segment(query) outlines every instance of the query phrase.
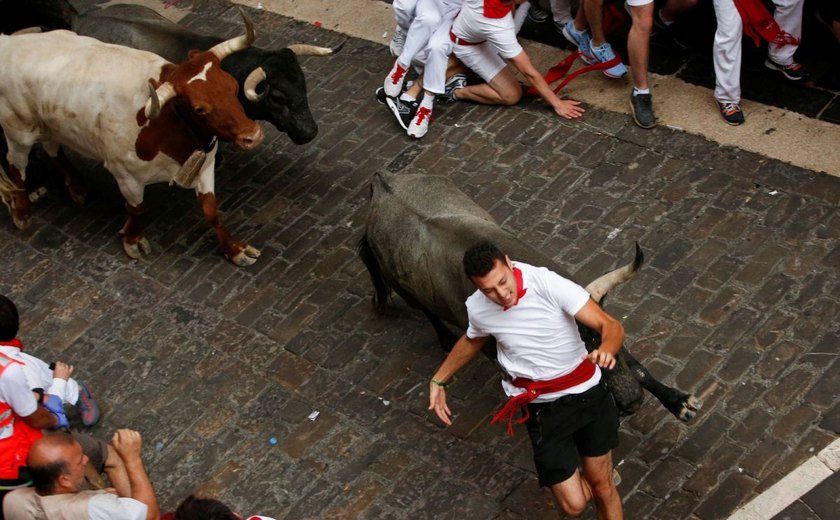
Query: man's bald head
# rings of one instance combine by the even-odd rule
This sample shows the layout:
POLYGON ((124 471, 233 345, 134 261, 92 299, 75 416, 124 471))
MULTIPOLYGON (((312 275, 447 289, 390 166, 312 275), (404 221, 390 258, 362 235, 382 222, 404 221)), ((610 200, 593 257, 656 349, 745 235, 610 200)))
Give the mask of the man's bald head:
POLYGON ((41 495, 60 493, 62 485, 58 483, 59 478, 70 473, 71 466, 78 462, 77 459, 81 453, 81 447, 69 433, 55 433, 43 437, 35 442, 30 449, 27 459, 28 469, 36 489, 41 495))

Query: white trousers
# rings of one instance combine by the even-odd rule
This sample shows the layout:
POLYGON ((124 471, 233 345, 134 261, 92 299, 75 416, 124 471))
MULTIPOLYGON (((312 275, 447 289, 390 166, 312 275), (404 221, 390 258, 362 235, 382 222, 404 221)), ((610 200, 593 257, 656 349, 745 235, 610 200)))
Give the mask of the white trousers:
POLYGON ((430 38, 426 47, 419 55, 415 57, 415 62, 421 65, 417 68, 422 70, 424 90, 437 94, 444 94, 447 68, 449 57, 453 50, 454 46, 449 34, 452 24, 460 9, 457 4, 444 4, 441 22, 430 38))
POLYGON ((402 52, 397 60, 403 67, 408 68, 417 55, 426 48, 433 33, 442 24, 442 12, 438 0, 395 0, 393 5, 397 24, 407 32, 406 40, 402 52))
MULTIPOLYGON (((740 103, 741 99, 740 76, 742 56, 743 27, 741 18, 732 0, 714 0, 714 8, 717 21, 717 28, 714 39, 713 50, 714 69, 716 78, 715 97, 720 103, 740 103)), ((775 7, 774 18, 781 29, 798 38, 802 36, 802 13, 804 0, 773 0, 775 7)), ((794 54, 799 46, 795 45, 777 46, 770 43, 767 55, 774 61, 783 65, 792 64, 794 54)))

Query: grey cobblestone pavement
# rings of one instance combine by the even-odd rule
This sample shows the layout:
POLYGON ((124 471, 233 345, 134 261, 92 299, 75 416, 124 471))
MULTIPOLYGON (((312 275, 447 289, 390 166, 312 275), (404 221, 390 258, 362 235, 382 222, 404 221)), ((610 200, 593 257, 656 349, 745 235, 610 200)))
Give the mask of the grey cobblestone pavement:
MULTIPOLYGON (((840 319, 840 180, 665 128, 641 131, 626 116, 592 109, 580 123, 557 119, 537 101, 510 108, 439 104, 432 130, 423 141, 410 141, 371 95, 392 62, 384 47, 352 38, 338 57, 302 59, 320 134, 312 143, 298 147, 269 127, 266 142, 254 154, 227 151, 217 173, 217 194, 231 231, 264 251, 256 265, 239 269, 220 257, 191 192, 160 185, 147 190, 148 232, 154 251, 146 261, 125 258, 117 234, 124 221, 123 204, 112 178, 102 168, 84 167, 91 188, 88 204, 78 208, 55 178, 35 169, 51 190, 35 207, 32 228, 16 231, 6 211, 0 214, 0 290, 20 304, 24 342, 35 355, 72 362, 104 406, 104 418, 92 433, 106 439, 117 426, 139 429, 146 439, 144 456, 165 511, 195 489, 215 493, 241 511, 291 519, 314 518, 557 518, 550 495, 538 488, 524 429, 511 439, 488 419, 502 401, 497 373, 485 359, 474 362, 453 384, 455 425, 446 430, 426 413, 428 377, 443 358, 430 325, 398 300, 384 317, 373 313, 369 278, 354 251, 365 218, 369 176, 377 170, 446 174, 508 229, 535 243, 585 281, 629 260, 637 239, 649 258, 638 277, 610 295, 605 308, 624 321, 631 349, 657 377, 703 397, 705 406, 691 424, 681 424, 652 399, 621 425, 620 488, 628 518, 722 519, 838 437, 840 430, 840 319)), ((333 46, 345 37, 272 14, 252 12, 261 46, 279 46, 301 41, 333 46)), ((236 11, 213 2, 184 19, 195 28, 234 35, 239 29, 236 11)), ((813 501, 802 500, 788 518, 828 518, 813 501)), ((824 487, 837 490, 836 475, 824 487)))

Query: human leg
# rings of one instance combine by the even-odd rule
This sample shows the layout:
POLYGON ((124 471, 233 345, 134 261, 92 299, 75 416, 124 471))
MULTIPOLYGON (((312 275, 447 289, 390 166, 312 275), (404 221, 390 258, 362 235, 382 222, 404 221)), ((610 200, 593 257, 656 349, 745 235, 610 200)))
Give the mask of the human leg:
MULTIPOLYGON (((794 61, 794 55, 799 46, 790 44, 781 46, 770 43, 768 47, 768 59, 765 63, 768 68, 781 71, 787 79, 794 81, 802 80, 806 75, 802 66, 794 61)), ((801 37, 802 31, 802 24, 803 0, 774 0, 775 7, 774 18, 781 29, 797 39, 801 37)))
POLYGON ((93 471, 87 475, 96 488, 102 486, 100 474, 104 472, 108 477, 111 484, 120 496, 130 497, 131 489, 126 468, 122 459, 112 446, 87 434, 73 433, 73 438, 81 445, 83 453, 88 457, 93 471))
POLYGON ((457 9, 451 9, 442 15, 442 22, 430 37, 425 53, 425 63, 422 81, 424 92, 420 105, 407 129, 407 133, 410 137, 419 138, 423 137, 427 132, 431 121, 435 96, 444 94, 446 86, 446 81, 449 58, 454 44, 449 36, 451 24, 457 14, 457 9))
POLYGON ((603 29, 603 0, 582 0, 580 8, 584 13, 592 38, 591 44, 593 47, 602 45, 606 41, 603 29))
POLYGON ((407 33, 414 16, 414 12, 417 0, 393 0, 393 6, 396 22, 396 26, 389 47, 392 56, 397 57, 401 54, 406 41, 407 33))
POLYGON ((559 33, 567 23, 573 20, 571 9, 570 0, 551 0, 550 3, 552 15, 555 26, 559 33))
POLYGON ((623 520, 623 510, 621 500, 613 479, 613 463, 610 451, 607 454, 595 457, 581 457, 582 474, 591 491, 592 497, 600 520, 623 520))
POLYGON ((650 38, 652 30, 654 5, 653 1, 637 0, 629 3, 632 23, 628 36, 627 50, 634 86, 640 89, 648 89, 648 74, 650 47, 650 38))
POLYGON ((737 125, 743 123, 743 113, 740 108, 741 94, 740 83, 742 24, 740 16, 732 0, 714 0, 713 4, 717 21, 717 28, 715 34, 713 48, 713 58, 716 84, 714 94, 724 119, 728 124, 737 125))
POLYGON ((586 63, 591 64, 596 63, 598 60, 592 55, 592 51, 590 46, 591 38, 588 21, 583 6, 586 0, 582 0, 575 17, 571 23, 566 23, 562 29, 562 33, 564 37, 578 48, 582 58, 586 63))
POLYGON ((652 33, 654 5, 652 1, 646 0, 628 0, 632 20, 632 24, 628 36, 628 54, 634 86, 629 100, 634 121, 639 127, 647 129, 655 127, 656 122, 648 80, 648 72, 650 45, 650 37, 652 33))
POLYGON ((385 79, 383 84, 386 95, 393 97, 399 95, 407 73, 413 59, 425 49, 433 32, 441 25, 442 15, 435 0, 418 0, 414 12, 414 17, 408 30, 402 50, 385 79))
POLYGON ((468 86, 457 90, 455 96, 456 100, 467 100, 482 104, 497 105, 514 105, 519 102, 522 96, 522 87, 511 71, 507 68, 503 68, 499 73, 488 82, 481 84, 468 86))
MULTIPOLYGON (((594 483, 603 484, 598 473, 591 480, 577 467, 585 459, 597 460, 608 455, 618 444, 618 411, 613 398, 602 386, 598 385, 583 393, 562 397, 554 402, 528 405, 529 418, 526 424, 534 452, 534 459, 541 486, 550 486, 558 505, 567 515, 577 516, 584 511, 589 501, 595 497, 594 483)), ((615 500, 604 487, 601 491, 604 504, 595 503, 601 516, 602 509, 611 515, 602 518, 617 518, 615 500)), ((590 474, 601 467, 591 464, 584 467, 590 474)), ((611 464, 606 471, 611 480, 612 470, 611 464)), ((618 504, 618 515, 621 510, 620 498, 618 504)))
POLYGON ((475 72, 485 80, 484 84, 472 85, 457 90, 453 99, 472 101, 478 103, 496 105, 514 105, 522 98, 522 87, 511 71, 507 68, 507 64, 501 59, 489 43, 484 43, 477 45, 455 45, 454 50, 456 55, 463 63, 467 67, 475 72))
MULTIPOLYGON (((596 61, 603 63, 613 60, 616 56, 610 45, 605 38, 602 21, 603 19, 603 0, 585 0, 581 6, 581 10, 584 10, 587 22, 589 26, 592 36, 589 45, 592 55, 596 61)), ((627 73, 627 68, 623 63, 619 63, 602 72, 607 76, 613 78, 618 78, 623 76, 627 73)), ((580 46, 582 55, 585 53, 580 46)), ((576 41, 580 38, 575 37, 576 41)))

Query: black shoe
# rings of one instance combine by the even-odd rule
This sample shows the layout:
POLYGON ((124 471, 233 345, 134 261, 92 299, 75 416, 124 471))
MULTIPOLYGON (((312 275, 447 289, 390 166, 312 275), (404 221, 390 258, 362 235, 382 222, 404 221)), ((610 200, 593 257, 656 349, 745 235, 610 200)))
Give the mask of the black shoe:
POLYGON ((455 91, 467 86, 467 78, 466 74, 458 73, 450 77, 446 82, 443 97, 449 102, 454 102, 458 100, 454 96, 455 91))
POLYGON ((718 102, 721 115, 727 124, 734 126, 740 125, 744 123, 745 117, 738 103, 724 103, 718 102))
POLYGON ((656 119, 653 110, 651 94, 633 94, 631 91, 631 98, 630 96, 632 114, 635 124, 644 129, 648 129, 653 128, 656 124, 656 119))
POLYGON ((527 14, 528 19, 534 23, 538 24, 543 23, 549 19, 550 13, 544 9, 536 0, 530 4, 529 10, 527 14))
POLYGON ((385 94, 384 87, 380 86, 380 87, 376 89, 375 94, 376 100, 377 98, 378 103, 382 104, 386 104, 387 95, 385 94))
POLYGON ((387 97, 386 103, 396 118, 398 123, 406 131, 411 123, 419 107, 419 101, 406 101, 395 98, 387 97))
POLYGON ((788 65, 782 65, 774 61, 768 57, 765 61, 765 65, 768 69, 781 72, 789 81, 800 81, 807 76, 807 72, 800 64, 793 62, 788 65))

